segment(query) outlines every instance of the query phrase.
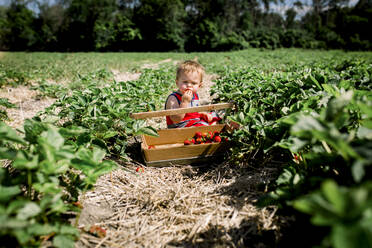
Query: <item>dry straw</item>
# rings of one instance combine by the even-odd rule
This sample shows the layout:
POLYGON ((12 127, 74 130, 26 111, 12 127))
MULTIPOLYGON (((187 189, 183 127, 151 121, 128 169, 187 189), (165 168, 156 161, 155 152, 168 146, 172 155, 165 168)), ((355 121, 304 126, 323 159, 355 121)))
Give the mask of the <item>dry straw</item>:
MULTIPOLYGON (((276 208, 267 208, 259 209, 253 205, 259 193, 257 187, 260 183, 271 178, 271 171, 276 169, 268 167, 259 171, 247 169, 245 175, 235 176, 236 170, 228 169, 227 165, 196 167, 187 166, 183 167, 151 168, 145 168, 145 172, 135 173, 135 165, 126 164, 130 171, 122 169, 116 170, 112 174, 101 177, 97 183, 95 189, 84 196, 83 204, 84 208, 80 222, 80 228, 88 230, 91 225, 97 225, 107 230, 106 237, 102 238, 95 237, 86 233, 82 235, 78 243, 78 247, 209 247, 245 247, 247 240, 253 237, 259 237, 262 232, 273 231, 277 229, 277 219, 275 215, 276 208)), ((259 248, 261 240, 259 239, 254 241, 259 248)))

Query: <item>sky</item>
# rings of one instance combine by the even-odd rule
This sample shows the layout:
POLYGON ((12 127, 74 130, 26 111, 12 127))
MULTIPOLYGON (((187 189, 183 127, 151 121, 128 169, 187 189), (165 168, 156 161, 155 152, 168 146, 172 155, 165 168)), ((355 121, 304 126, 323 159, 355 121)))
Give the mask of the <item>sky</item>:
MULTIPOLYGON (((270 10, 274 12, 280 13, 283 16, 285 16, 285 12, 292 7, 297 0, 284 0, 284 2, 282 3, 275 4, 271 3, 270 6, 270 10)), ((312 1, 313 0, 298 0, 303 3, 303 8, 301 9, 295 9, 298 14, 297 17, 297 19, 299 19, 303 16, 311 9, 312 1)), ((349 6, 353 6, 356 5, 359 0, 349 0, 349 6)))
MULTIPOLYGON (((282 16, 286 16, 285 15, 286 10, 292 7, 293 5, 297 0, 284 0, 284 2, 282 3, 275 4, 271 3, 270 6, 270 10, 274 12, 280 13, 282 16)), ((301 9, 296 9, 297 14, 298 12, 297 19, 299 19, 306 14, 306 12, 310 10, 311 8, 311 4, 312 0, 298 0, 303 3, 304 7, 301 9)), ((0 6, 3 5, 7 5, 12 1, 10 0, 0 0, 0 6)), ((353 6, 360 0, 349 0, 349 6, 353 6)), ((50 4, 52 4, 56 2, 56 0, 44 0, 42 1, 47 2, 50 4)), ((37 7, 35 6, 34 6, 35 9, 37 7)), ((29 7, 33 8, 33 6, 29 7)))

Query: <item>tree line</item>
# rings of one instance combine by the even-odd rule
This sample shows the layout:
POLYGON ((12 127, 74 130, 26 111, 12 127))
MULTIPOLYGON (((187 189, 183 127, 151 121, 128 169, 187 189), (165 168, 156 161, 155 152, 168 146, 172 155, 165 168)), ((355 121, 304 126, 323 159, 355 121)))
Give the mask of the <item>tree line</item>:
POLYGON ((285 6, 286 10, 284 15, 272 11, 270 6, 278 0, 110 0, 56 0, 51 2, 43 0, 11 0, 9 4, 0 7, 0 50, 21 51, 187 51, 223 51, 236 50, 252 47, 259 47, 272 49, 283 47, 359 50, 372 50, 372 35, 370 31, 372 16, 372 0, 359 0, 357 4, 350 8, 348 0, 312 0, 311 4, 306 6, 300 1, 285 6), (305 9, 307 14, 299 16, 305 9))

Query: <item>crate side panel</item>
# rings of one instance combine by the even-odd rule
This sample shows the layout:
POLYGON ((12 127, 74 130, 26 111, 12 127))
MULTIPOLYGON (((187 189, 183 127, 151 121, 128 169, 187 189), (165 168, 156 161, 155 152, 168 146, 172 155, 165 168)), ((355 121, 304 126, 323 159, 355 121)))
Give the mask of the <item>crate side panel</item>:
POLYGON ((213 143, 211 144, 205 144, 185 146, 178 147, 174 147, 158 149, 154 149, 144 150, 146 160, 150 162, 151 161, 178 159, 194 157, 207 156, 215 154, 215 153, 223 151, 226 145, 219 143, 213 143))
POLYGON ((160 130, 158 131, 159 137, 155 137, 144 135, 144 138, 148 146, 149 145, 159 145, 166 144, 179 143, 183 143, 185 139, 187 139, 193 137, 195 133, 196 132, 200 131, 201 132, 217 131, 221 131, 225 128, 226 124, 217 124, 219 125, 209 126, 194 127, 186 128, 180 128, 170 129, 160 130))

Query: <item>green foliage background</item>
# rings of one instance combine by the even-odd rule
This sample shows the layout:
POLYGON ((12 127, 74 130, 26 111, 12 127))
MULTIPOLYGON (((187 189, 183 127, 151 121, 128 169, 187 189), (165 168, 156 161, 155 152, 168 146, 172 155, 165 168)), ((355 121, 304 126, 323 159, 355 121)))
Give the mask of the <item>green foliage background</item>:
POLYGON ((58 0, 53 2, 37 0, 11 0, 7 6, 0 6, 0 50, 21 51, 177 51, 223 51, 240 50, 250 47, 274 49, 284 47, 359 50, 372 50, 372 36, 370 31, 372 7, 371 1, 361 0, 353 7, 349 7, 348 0, 339 0, 331 1, 319 0, 307 5, 299 1, 288 3, 284 1, 260 0, 247 1, 235 0, 202 1, 198 0, 143 0, 139 1, 129 0, 58 0), (284 15, 272 11, 272 4, 286 4, 287 9, 284 15), (303 16, 299 16, 305 9, 309 9, 303 16))

